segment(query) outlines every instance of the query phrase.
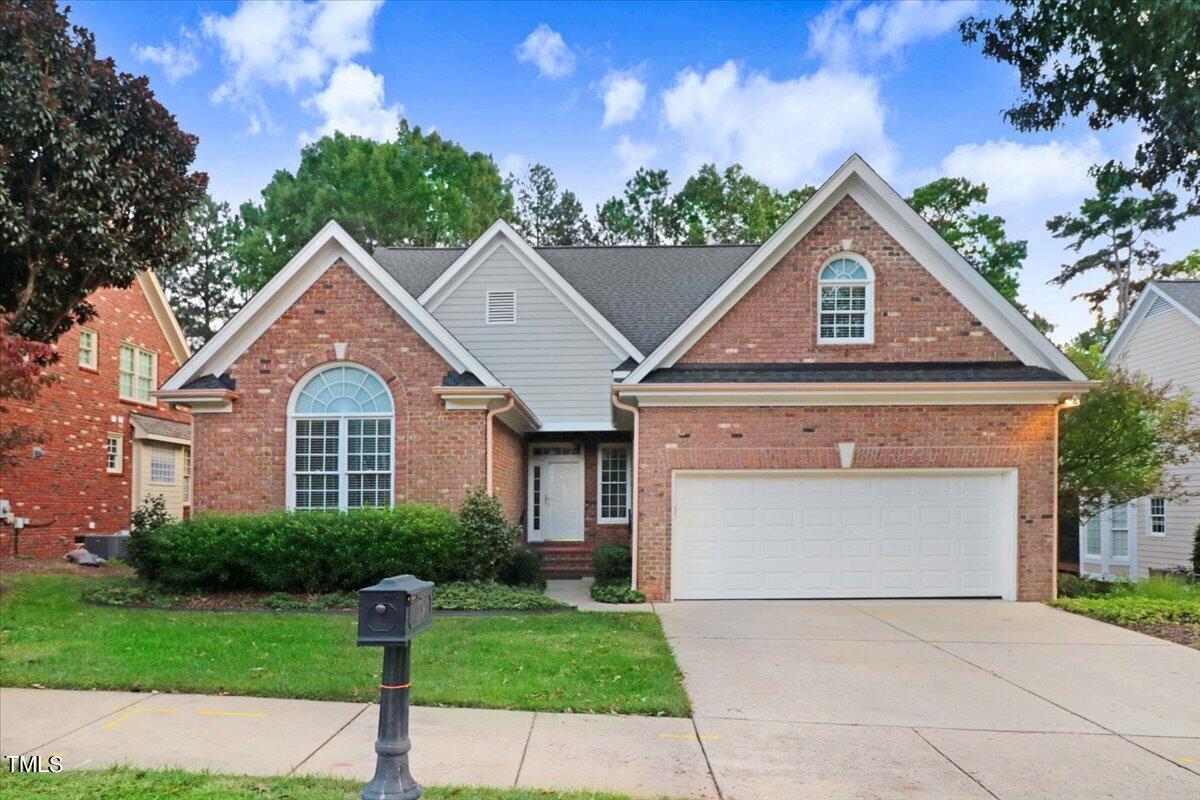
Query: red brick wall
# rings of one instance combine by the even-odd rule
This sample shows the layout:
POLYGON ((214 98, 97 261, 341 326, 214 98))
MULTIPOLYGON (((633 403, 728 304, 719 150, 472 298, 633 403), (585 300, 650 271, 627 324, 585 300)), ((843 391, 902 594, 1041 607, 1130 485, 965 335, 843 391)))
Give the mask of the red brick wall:
POLYGON ((680 359, 680 363, 791 362, 866 362, 1011 361, 1016 359, 997 339, 850 197, 842 200, 680 359), (824 262, 843 249, 843 240, 851 240, 850 250, 864 257, 875 272, 874 344, 846 345, 817 345, 817 275, 824 262))
MULTIPOLYGON (((65 332, 57 344, 61 361, 50 371, 60 379, 41 390, 33 404, 6 403, 11 410, 0 415, 0 425, 30 425, 42 433, 43 457, 34 459, 31 447, 22 452, 17 466, 0 471, 0 497, 12 501, 16 515, 30 518, 30 527, 20 533, 20 553, 53 556, 69 550, 76 536, 88 533, 111 533, 128 527, 132 489, 132 427, 128 414, 136 412, 184 422, 192 420, 189 413, 171 410, 162 403, 154 406, 119 400, 119 345, 128 343, 157 353, 157 385, 161 385, 178 367, 165 337, 138 282, 125 289, 105 288, 90 296, 98 315, 84 327, 98 334, 96 370, 78 366, 79 328, 65 332), (110 475, 106 470, 106 441, 110 432, 124 434, 122 473, 110 475)), ((12 554, 11 526, 0 525, 0 554, 12 554)))
POLYGON ((469 488, 486 482, 486 411, 447 411, 434 392, 450 366, 344 263, 337 263, 321 277, 229 368, 240 395, 231 413, 196 414, 194 458, 194 506, 197 511, 262 511, 286 506, 286 466, 287 404, 294 386, 315 367, 337 359, 334 344, 346 343, 345 361, 360 363, 376 371, 390 387, 395 405, 395 499, 457 506, 469 488))
POLYGON ((665 600, 670 593, 671 481, 673 470, 705 468, 736 469, 835 469, 839 467, 836 442, 856 441, 854 468, 910 468, 1001 467, 1018 469, 1018 600, 1043 600, 1055 595, 1055 514, 1056 410, 1054 406, 985 406, 766 408, 646 408, 640 417, 639 544, 639 586, 651 600, 665 600))
POLYGON ((502 504, 506 516, 513 524, 521 524, 526 509, 527 453, 523 437, 498 420, 494 420, 493 443, 493 492, 502 504))
POLYGON ((630 444, 630 456, 632 460, 632 447, 630 434, 626 432, 588 432, 573 434, 538 434, 533 437, 533 441, 550 442, 571 442, 582 449, 584 461, 584 543, 592 546, 606 543, 629 544, 631 536, 629 524, 599 524, 598 519, 598 448, 601 443, 625 442, 630 444))

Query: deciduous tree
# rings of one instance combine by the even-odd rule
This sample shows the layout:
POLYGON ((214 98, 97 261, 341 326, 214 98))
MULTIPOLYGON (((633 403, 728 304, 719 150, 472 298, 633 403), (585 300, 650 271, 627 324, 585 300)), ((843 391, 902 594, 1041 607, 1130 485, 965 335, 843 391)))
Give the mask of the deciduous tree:
POLYGON ((39 440, 38 430, 10 415, 3 401, 33 402, 39 388, 51 380, 46 371, 57 359, 57 352, 53 346, 21 337, 11 329, 13 314, 0 314, 0 472, 15 462, 20 451, 39 440))
POLYGON ((809 185, 785 192, 775 190, 746 173, 741 164, 733 164, 720 173, 714 164, 705 164, 690 178, 672 200, 683 244, 735 244, 758 243, 766 240, 816 191, 809 185))

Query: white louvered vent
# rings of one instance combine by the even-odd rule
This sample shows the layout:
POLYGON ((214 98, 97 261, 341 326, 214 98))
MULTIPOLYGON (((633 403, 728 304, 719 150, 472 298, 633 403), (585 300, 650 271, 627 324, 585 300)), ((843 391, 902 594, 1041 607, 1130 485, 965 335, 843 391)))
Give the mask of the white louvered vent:
POLYGON ((1173 305, 1165 298, 1160 296, 1156 298, 1146 313, 1147 318, 1155 316, 1159 314, 1164 313, 1170 309, 1173 305))
POLYGON ((486 324, 508 324, 515 323, 515 291, 511 290, 488 291, 486 299, 486 324))

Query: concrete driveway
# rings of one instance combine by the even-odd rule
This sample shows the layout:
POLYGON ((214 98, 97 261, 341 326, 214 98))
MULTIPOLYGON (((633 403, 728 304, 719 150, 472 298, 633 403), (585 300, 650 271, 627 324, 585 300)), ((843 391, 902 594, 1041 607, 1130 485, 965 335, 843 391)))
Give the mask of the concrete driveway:
POLYGON ((1200 652, 1038 604, 991 601, 694 601, 655 605, 685 676, 699 738, 723 798, 1007 798, 1062 800, 1200 798, 1200 652))

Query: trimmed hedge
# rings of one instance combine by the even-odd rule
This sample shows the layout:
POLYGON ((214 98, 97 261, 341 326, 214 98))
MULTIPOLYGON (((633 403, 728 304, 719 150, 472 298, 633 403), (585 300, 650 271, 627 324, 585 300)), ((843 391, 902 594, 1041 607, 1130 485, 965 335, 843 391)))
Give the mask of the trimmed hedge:
POLYGON ((612 544, 598 546, 593 552, 593 569, 596 584, 629 583, 632 575, 632 552, 630 547, 612 544))
POLYGON ((492 541, 482 548, 478 526, 467 528, 451 510, 411 503, 388 509, 358 509, 343 513, 323 511, 281 512, 259 515, 205 515, 133 533, 129 560, 143 578, 174 589, 245 589, 295 593, 344 591, 362 588, 390 575, 409 573, 440 583, 492 577, 499 549, 492 541))
POLYGON ((506 559, 500 564, 497 574, 497 581, 510 586, 525 586, 534 587, 540 590, 544 590, 547 584, 543 568, 543 559, 541 553, 533 547, 523 544, 517 544, 512 547, 506 559))

